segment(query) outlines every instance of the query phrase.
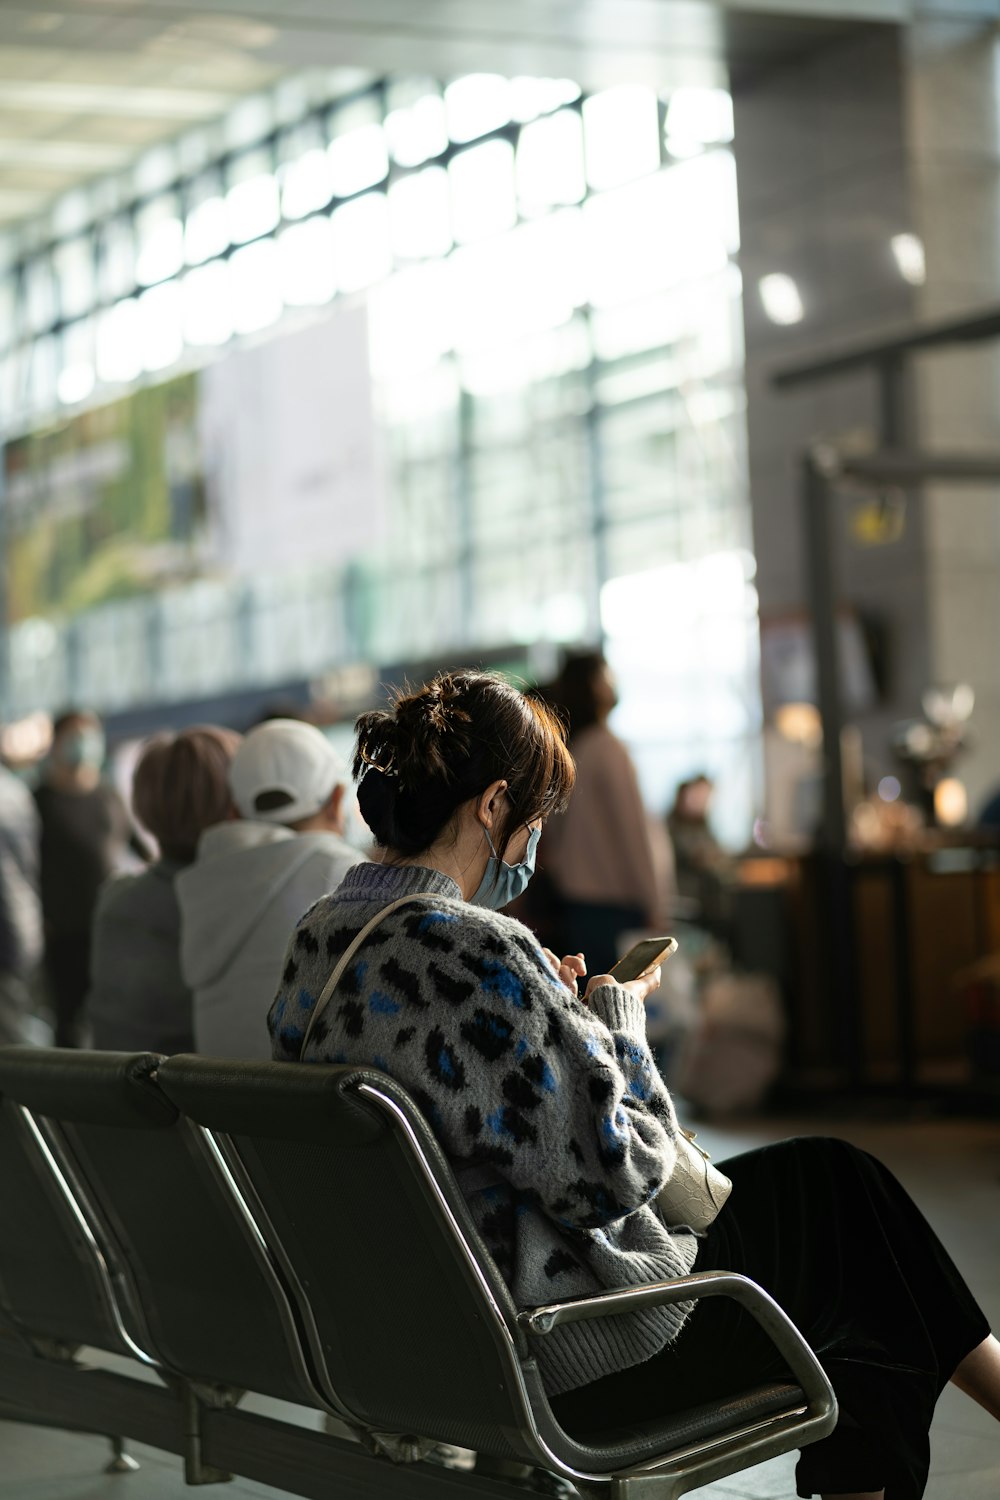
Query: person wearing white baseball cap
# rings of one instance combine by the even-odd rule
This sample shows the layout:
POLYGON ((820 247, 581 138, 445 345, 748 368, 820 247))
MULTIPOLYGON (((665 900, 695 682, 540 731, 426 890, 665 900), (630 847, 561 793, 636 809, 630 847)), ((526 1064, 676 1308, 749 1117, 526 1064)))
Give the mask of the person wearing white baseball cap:
POLYGON ((348 774, 338 755, 318 728, 296 719, 273 719, 249 731, 230 765, 229 781, 239 818, 210 827, 200 838, 196 862, 176 878, 181 912, 181 966, 194 997, 194 1030, 196 1051, 215 1056, 266 1059, 271 1053, 265 1018, 279 982, 288 935, 305 911, 323 895, 335 889, 350 868, 365 858, 344 839, 348 774))

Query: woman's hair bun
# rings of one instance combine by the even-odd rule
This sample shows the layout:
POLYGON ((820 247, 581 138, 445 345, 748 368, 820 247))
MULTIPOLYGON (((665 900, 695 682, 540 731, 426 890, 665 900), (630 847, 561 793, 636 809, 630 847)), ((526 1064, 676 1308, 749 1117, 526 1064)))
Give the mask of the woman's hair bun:
POLYGON ((397 730, 396 768, 402 784, 420 783, 429 778, 440 778, 447 782, 455 779, 456 769, 464 764, 469 753, 471 714, 462 705, 462 689, 454 674, 441 674, 415 692, 399 694, 395 706, 395 722, 397 730))
POLYGON ((462 704, 462 687, 457 674, 442 674, 415 692, 399 692, 392 711, 378 710, 364 714, 356 721, 356 748, 352 770, 358 785, 358 807, 378 843, 414 853, 427 846, 453 808, 456 784, 469 764, 472 715, 462 704))

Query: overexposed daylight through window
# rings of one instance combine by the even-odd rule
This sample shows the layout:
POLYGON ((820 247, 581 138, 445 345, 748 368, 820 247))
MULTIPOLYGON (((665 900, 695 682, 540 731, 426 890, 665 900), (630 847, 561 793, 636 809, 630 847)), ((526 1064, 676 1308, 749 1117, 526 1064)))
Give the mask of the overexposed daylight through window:
MULTIPOLYGON (((94 567, 71 615, 34 606, 12 620, 7 712, 34 706, 42 640, 49 684, 73 661, 75 696, 99 703, 113 652, 117 703, 140 702, 154 674, 178 696, 326 672, 339 664, 605 638, 623 680, 653 672, 658 691, 622 722, 655 804, 675 779, 709 762, 708 734, 731 773, 723 820, 734 839, 751 806, 747 750, 758 723, 751 668, 757 648, 746 474, 738 230, 730 96, 723 90, 623 84, 587 95, 572 80, 475 74, 460 78, 393 77, 324 97, 314 80, 247 100, 224 121, 149 153, 140 168, 67 199, 60 234, 15 233, 0 264, 0 387, 7 438, 21 438, 115 400, 138 381, 162 391, 167 465, 161 509, 177 532, 152 555, 156 586, 132 593, 94 567), (329 527, 308 487, 319 477, 358 499, 349 525, 329 527), (283 493, 302 468, 302 542, 280 527, 283 493), (211 447, 229 422, 247 451, 240 457, 211 447)), ((777 273, 754 289, 775 318, 793 318, 798 289, 777 273)), ((891 252, 910 276, 916 255, 902 240, 891 252)))

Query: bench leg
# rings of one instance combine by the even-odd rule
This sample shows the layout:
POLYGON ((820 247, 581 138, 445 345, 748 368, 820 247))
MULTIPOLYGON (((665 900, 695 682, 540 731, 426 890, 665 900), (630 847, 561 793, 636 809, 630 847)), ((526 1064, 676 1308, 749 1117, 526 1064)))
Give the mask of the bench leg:
POLYGON ((112 1458, 104 1471, 108 1474, 121 1474, 134 1472, 140 1469, 140 1464, 127 1452, 124 1439, 118 1436, 110 1436, 109 1440, 112 1450, 112 1458))
MULTIPOLYGON (((194 1486, 232 1481, 233 1474, 204 1463, 202 1455, 201 1413, 206 1405, 195 1390, 185 1384, 181 1389, 184 1423, 184 1475, 186 1484, 194 1486)), ((214 1404, 223 1407, 234 1405, 233 1401, 221 1395, 214 1404)))

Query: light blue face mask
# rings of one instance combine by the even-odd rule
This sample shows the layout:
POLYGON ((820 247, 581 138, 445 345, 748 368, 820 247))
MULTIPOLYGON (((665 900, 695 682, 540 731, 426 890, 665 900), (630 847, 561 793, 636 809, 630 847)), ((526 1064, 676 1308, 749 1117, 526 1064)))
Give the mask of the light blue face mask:
POLYGON ((66 767, 77 769, 84 767, 99 769, 103 766, 106 753, 106 744, 103 731, 93 728, 86 728, 74 733, 65 735, 52 753, 54 760, 66 767))
POLYGON ((541 829, 537 827, 531 829, 525 855, 522 861, 512 866, 499 858, 488 829, 484 831, 492 853, 482 880, 471 900, 471 904, 493 910, 501 910, 524 892, 534 872, 536 855, 541 829))

